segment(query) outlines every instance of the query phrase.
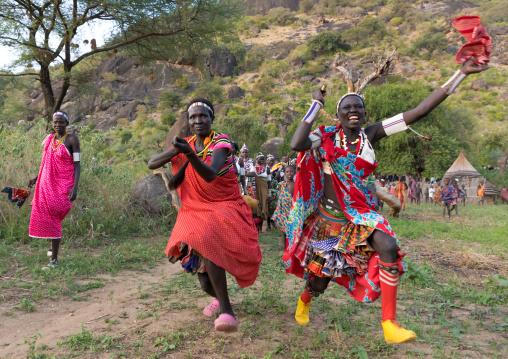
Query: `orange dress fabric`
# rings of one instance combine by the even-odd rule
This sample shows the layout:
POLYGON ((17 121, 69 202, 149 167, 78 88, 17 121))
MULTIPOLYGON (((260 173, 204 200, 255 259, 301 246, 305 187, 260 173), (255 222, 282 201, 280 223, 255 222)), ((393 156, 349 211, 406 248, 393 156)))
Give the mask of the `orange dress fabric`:
MULTIPOLYGON (((236 278, 238 285, 243 288, 253 284, 257 276, 262 256, 258 241, 258 235, 257 230, 253 222, 251 210, 241 196, 234 170, 215 178, 212 182, 208 183, 196 173, 193 167, 189 164, 185 172, 185 178, 178 191, 183 205, 180 210, 165 252, 167 256, 181 257, 180 246, 183 242, 216 265, 223 268, 236 278)), ((174 174, 181 168, 186 161, 186 157, 180 153, 171 160, 174 174)), ((207 157, 204 162, 209 165, 212 157, 207 157)), ((190 142, 191 147, 195 150, 194 142, 190 142)))
POLYGON ((397 195, 396 195, 399 200, 400 200, 402 209, 405 210, 406 206, 406 187, 404 183, 400 181, 397 182, 397 187, 396 191, 397 195))

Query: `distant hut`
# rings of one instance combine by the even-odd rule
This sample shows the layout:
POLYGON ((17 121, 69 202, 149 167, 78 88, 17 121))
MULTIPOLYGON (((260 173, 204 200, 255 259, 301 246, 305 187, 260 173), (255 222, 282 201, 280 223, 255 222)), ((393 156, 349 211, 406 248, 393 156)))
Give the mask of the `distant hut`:
POLYGON ((458 180, 460 188, 465 183, 467 194, 467 203, 477 203, 478 199, 477 192, 478 186, 480 182, 484 182, 484 198, 486 204, 494 204, 494 200, 496 196, 500 196, 500 191, 491 183, 486 180, 470 163, 465 156, 463 149, 455 161, 442 178, 448 178, 451 180, 458 180))

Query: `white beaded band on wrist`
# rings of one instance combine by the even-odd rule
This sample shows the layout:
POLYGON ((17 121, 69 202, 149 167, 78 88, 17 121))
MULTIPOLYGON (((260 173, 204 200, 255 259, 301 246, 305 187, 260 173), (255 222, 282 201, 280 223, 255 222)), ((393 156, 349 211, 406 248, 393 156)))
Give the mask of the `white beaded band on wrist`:
POLYGON ((445 84, 441 86, 444 92, 448 95, 452 94, 455 89, 460 83, 467 75, 465 74, 459 69, 455 73, 445 84))
POLYGON ((319 111, 323 106, 323 105, 324 104, 317 100, 313 100, 311 106, 309 110, 303 119, 302 122, 306 122, 310 124, 313 122, 319 111))
POLYGON ((81 156, 80 152, 74 152, 73 155, 73 162, 80 162, 81 156))
POLYGON ((408 127, 405 122, 402 113, 399 114, 391 118, 382 121, 382 125, 384 129, 387 136, 389 136, 399 132, 405 131, 408 127))
POLYGON ((245 168, 240 168, 239 175, 241 176, 245 176, 245 168))

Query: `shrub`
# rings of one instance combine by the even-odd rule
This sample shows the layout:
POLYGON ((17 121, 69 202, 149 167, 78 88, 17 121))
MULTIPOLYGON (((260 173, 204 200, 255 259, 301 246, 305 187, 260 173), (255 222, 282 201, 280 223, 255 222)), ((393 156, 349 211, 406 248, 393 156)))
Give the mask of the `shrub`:
POLYGON ((176 121, 176 116, 174 113, 170 112, 163 112, 161 116, 161 123, 168 126, 172 126, 176 121))
POLYGON ((310 38, 307 42, 307 46, 309 50, 316 54, 331 54, 335 53, 340 50, 344 50, 346 51, 350 49, 350 47, 347 43, 343 42, 341 34, 337 31, 325 31, 321 33, 310 38))
POLYGON ((188 79, 188 75, 185 74, 180 78, 175 81, 175 86, 176 86, 182 89, 186 89, 190 87, 190 83, 188 79))
POLYGON ((244 61, 244 68, 248 71, 253 71, 257 69, 263 62, 266 58, 269 50, 269 47, 265 45, 254 45, 251 50, 246 53, 244 61))
POLYGON ((179 106, 182 99, 182 97, 180 94, 169 91, 164 91, 160 93, 160 98, 159 107, 162 109, 168 109, 173 107, 174 106, 179 106))
POLYGON ((124 144, 128 142, 133 136, 132 132, 125 130, 120 133, 121 143, 124 144))
POLYGON ((354 28, 344 31, 344 38, 347 42, 353 46, 361 48, 373 45, 377 45, 381 43, 384 38, 388 33, 386 26, 381 20, 372 16, 367 16, 354 28))
POLYGON ((403 21, 402 17, 395 17, 390 20, 390 24, 397 26, 401 25, 403 22, 403 21))
POLYGON ((315 5, 314 0, 302 0, 300 3, 300 11, 304 13, 308 13, 313 9, 314 5, 315 5))
POLYGON ((448 40, 444 34, 440 32, 435 33, 435 32, 431 30, 417 39, 413 40, 412 45, 411 52, 415 55, 419 56, 423 59, 430 60, 433 54, 436 50, 441 51, 445 49, 449 44, 448 40))
POLYGON ((267 100, 272 92, 275 84, 274 80, 270 77, 263 77, 258 80, 254 85, 252 89, 252 94, 255 98, 260 99, 267 100))
POLYGON ((106 72, 102 74, 102 78, 107 82, 112 82, 117 81, 123 78, 115 72, 106 72))
POLYGON ((293 64, 298 64, 302 65, 311 59, 312 59, 312 53, 308 48, 306 45, 299 45, 290 53, 289 58, 290 62, 293 64))
POLYGON ((268 60, 262 65, 261 69, 262 73, 275 78, 284 77, 283 75, 287 75, 289 71, 288 72, 289 68, 287 61, 281 60, 282 61, 268 60))
POLYGON ((290 25, 298 19, 293 15, 295 14, 288 9, 288 8, 281 7, 277 7, 269 10, 268 14, 268 18, 270 22, 270 23, 275 24, 281 26, 286 26, 290 25))
POLYGON ((205 98, 211 101, 215 104, 222 102, 223 96, 223 89, 218 83, 211 81, 213 82, 203 82, 194 92, 193 96, 196 97, 205 98))

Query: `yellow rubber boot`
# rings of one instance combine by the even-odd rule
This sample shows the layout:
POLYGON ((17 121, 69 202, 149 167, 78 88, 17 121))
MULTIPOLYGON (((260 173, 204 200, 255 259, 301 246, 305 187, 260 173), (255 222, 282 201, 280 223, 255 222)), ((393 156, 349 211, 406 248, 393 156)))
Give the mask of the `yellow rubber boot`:
POLYGON ((385 320, 382 325, 384 331, 385 341, 389 344, 395 344, 409 342, 413 341, 417 339, 417 335, 413 331, 407 330, 401 327, 396 321, 392 320, 385 320))
POLYGON ((298 324, 303 326, 308 324, 309 322, 309 313, 311 302, 307 303, 304 303, 300 297, 298 303, 298 304, 295 315, 295 319, 298 324))

